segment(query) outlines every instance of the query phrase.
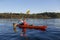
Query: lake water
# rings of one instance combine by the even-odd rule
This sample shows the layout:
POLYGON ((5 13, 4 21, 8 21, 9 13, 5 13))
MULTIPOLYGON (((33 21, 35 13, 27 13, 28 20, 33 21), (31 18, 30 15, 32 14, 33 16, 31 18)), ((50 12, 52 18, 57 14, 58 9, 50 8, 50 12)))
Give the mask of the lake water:
POLYGON ((26 19, 28 24, 41 25, 47 25, 48 28, 47 28, 45 32, 39 31, 41 30, 28 29, 27 30, 26 35, 27 33, 27 38, 20 36, 21 31, 22 29, 17 28, 17 32, 16 34, 13 30, 13 23, 18 23, 18 19, 0 19, 0 40, 60 40, 60 19, 26 19))

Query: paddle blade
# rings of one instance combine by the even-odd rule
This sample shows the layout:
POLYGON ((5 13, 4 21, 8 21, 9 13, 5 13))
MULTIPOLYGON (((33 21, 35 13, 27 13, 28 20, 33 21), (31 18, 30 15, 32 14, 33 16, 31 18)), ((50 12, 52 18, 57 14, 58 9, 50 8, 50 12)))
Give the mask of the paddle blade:
POLYGON ((17 24, 15 23, 13 23, 13 28, 14 32, 18 32, 16 30, 17 24))
POLYGON ((30 14, 30 11, 29 8, 26 12, 26 14, 30 14))

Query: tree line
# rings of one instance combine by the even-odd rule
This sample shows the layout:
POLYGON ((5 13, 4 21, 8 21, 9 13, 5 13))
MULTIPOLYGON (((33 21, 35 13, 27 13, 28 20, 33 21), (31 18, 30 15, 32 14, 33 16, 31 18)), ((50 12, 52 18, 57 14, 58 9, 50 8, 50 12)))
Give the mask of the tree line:
POLYGON ((60 13, 50 12, 46 12, 42 13, 31 14, 19 13, 0 13, 0 18, 23 18, 21 17, 28 18, 60 18, 60 13))

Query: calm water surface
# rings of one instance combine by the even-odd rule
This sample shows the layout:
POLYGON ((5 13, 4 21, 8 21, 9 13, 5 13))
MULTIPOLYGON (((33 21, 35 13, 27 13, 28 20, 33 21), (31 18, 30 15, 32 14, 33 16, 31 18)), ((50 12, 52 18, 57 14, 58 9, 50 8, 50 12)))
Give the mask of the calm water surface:
MULTIPOLYGON (((39 31, 41 30, 28 29, 27 28, 27 32, 26 32, 28 40, 60 40, 60 19, 26 19, 27 21, 27 23, 37 25, 47 25, 48 27, 46 31, 45 32, 39 31)), ((18 23, 18 19, 0 19, 0 40, 26 40, 26 38, 25 37, 21 37, 20 34, 22 29, 17 28, 17 32, 16 34, 13 30, 13 25, 11 24, 16 23, 18 23)))

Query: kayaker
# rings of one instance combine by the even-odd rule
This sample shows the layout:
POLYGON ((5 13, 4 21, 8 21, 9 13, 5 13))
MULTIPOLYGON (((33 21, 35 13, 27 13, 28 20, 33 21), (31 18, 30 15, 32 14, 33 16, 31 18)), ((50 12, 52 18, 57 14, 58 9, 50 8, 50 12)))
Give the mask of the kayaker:
POLYGON ((28 25, 28 22, 27 24, 26 19, 23 19, 23 21, 24 25, 28 25))
MULTIPOLYGON (((30 25, 26 22, 26 19, 22 19, 24 20, 20 19, 20 25, 24 25, 24 27, 26 27, 26 25, 30 25)), ((21 34, 19 35, 23 36, 26 36, 26 29, 27 28, 23 28, 21 34)), ((30 26, 32 26, 31 24, 30 26)))
MULTIPOLYGON (((25 25, 23 26, 28 25, 26 21, 26 19, 22 19, 24 20, 20 19, 20 25, 25 25)), ((23 28, 21 34, 19 35, 23 36, 26 36, 26 28, 23 28)))
POLYGON ((26 21, 26 19, 23 20, 24 25, 28 25, 33 26, 33 24, 28 24, 26 21))
POLYGON ((24 25, 23 20, 22 19, 18 19, 20 20, 18 21, 20 25, 24 25))
POLYGON ((27 24, 26 19, 21 20, 23 19, 19 19, 19 21, 18 21, 20 25, 28 25, 28 22, 27 24))

